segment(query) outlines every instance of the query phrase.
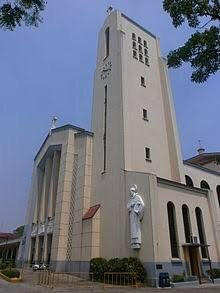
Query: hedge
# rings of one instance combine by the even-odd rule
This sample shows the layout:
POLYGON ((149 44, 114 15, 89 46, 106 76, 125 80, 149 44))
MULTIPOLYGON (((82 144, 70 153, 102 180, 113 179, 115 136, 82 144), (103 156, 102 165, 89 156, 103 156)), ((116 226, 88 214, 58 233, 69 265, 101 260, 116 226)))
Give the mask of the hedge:
POLYGON ((20 272, 18 270, 14 269, 5 269, 0 272, 9 278, 19 278, 20 276, 20 272))
POLYGON ((184 276, 185 275, 173 275, 172 280, 174 283, 177 282, 184 282, 185 281, 184 276))
MULTIPOLYGON (((220 278, 220 268, 215 268, 213 269, 212 270, 213 278, 220 278)), ((207 272, 210 277, 211 275, 210 270, 207 271, 207 272)))
POLYGON ((138 258, 131 257, 129 258, 123 258, 121 259, 117 258, 113 258, 109 260, 107 260, 104 258, 95 258, 91 259, 90 264, 90 272, 93 273, 93 277, 95 281, 103 281, 105 272, 121 272, 136 273, 137 275, 137 281, 141 282, 143 283, 146 279, 146 272, 141 262, 138 258))

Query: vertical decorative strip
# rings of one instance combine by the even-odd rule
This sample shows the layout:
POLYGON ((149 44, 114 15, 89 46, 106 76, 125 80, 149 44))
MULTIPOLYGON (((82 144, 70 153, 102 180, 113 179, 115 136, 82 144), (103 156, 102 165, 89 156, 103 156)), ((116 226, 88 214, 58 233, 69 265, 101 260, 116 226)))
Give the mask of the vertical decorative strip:
POLYGON ((73 173, 71 190, 71 194, 70 209, 69 225, 68 229, 68 233, 67 248, 66 259, 67 261, 71 261, 72 253, 72 243, 73 231, 74 213, 75 200, 76 190, 77 173, 78 165, 78 156, 76 153, 74 156, 73 169, 73 173))

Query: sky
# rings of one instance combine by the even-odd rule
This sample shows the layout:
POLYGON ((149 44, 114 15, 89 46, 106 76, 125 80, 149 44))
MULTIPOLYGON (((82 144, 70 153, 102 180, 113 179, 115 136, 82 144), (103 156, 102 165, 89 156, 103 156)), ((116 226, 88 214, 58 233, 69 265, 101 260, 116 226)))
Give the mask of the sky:
MULTIPOLYGON (((31 181, 31 176, 34 157, 49 130, 52 116, 56 115, 58 118, 57 127, 69 123, 90 130, 91 110, 93 87, 93 77, 95 69, 98 33, 107 15, 106 10, 110 4, 134 20, 159 37, 163 56, 184 43, 193 31, 186 24, 176 30, 173 26, 170 17, 162 8, 162 0, 120 0, 116 1, 94 0, 49 0, 43 15, 43 22, 38 28, 28 27, 21 27, 12 32, 0 30, 0 129, 1 133, 0 154, 0 231, 11 231, 24 222, 31 181)), ((173 93, 180 139, 183 157, 185 159, 196 154, 199 138, 208 152, 219 151, 220 137, 218 129, 220 101, 219 92, 219 75, 212 76, 205 84, 194 84, 190 81, 191 69, 187 64, 181 68, 169 71, 173 93)))

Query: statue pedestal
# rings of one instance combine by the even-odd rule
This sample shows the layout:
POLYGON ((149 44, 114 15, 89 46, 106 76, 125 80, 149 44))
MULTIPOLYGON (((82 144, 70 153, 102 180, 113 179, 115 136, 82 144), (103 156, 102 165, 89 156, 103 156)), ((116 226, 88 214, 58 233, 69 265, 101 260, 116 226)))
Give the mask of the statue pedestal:
POLYGON ((142 244, 137 243, 133 243, 132 245, 131 243, 131 248, 134 249, 140 249, 141 245, 142 244))

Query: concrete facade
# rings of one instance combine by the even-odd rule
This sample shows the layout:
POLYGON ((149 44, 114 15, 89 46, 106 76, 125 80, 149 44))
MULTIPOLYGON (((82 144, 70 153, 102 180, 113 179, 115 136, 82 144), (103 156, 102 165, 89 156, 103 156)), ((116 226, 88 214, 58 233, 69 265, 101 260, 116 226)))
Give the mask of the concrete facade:
POLYGON ((21 249, 21 261, 48 262, 52 268, 58 271, 88 271, 90 259, 94 257, 139 257, 146 267, 148 279, 154 286, 157 282, 159 273, 167 270, 170 274, 206 275, 210 258, 215 268, 220 266, 220 195, 217 190, 220 183, 220 170, 215 159, 220 157, 219 153, 209 156, 202 154, 183 162, 181 154, 173 101, 165 59, 161 57, 158 39, 151 33, 118 11, 113 11, 106 20, 99 34, 97 62, 95 72, 92 123, 92 133, 74 126, 68 125, 54 129, 46 139, 35 158, 33 172, 30 199, 27 213, 24 245, 21 249), (127 205, 129 198, 129 189, 132 184, 137 185, 145 203, 145 213, 142 222, 142 244, 139 250, 132 249, 130 243, 130 229, 127 205), (194 182, 190 186, 186 180, 186 174, 194 182), (205 184, 201 181, 207 181, 209 189, 205 184))

